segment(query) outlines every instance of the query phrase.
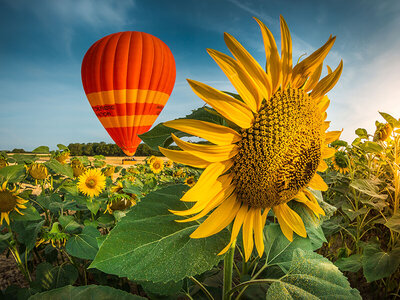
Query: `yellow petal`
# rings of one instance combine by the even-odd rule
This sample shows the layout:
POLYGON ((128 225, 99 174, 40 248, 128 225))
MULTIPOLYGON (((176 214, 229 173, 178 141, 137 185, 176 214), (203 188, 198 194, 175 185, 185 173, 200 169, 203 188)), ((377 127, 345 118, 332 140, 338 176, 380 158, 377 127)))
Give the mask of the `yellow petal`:
POLYGON ((328 187, 327 185, 319 174, 315 173, 314 175, 308 184, 309 187, 315 190, 324 191, 325 191, 329 188, 328 187))
POLYGON ((274 37, 270 31, 261 21, 254 17, 254 18, 260 26, 263 38, 266 57, 266 69, 268 74, 270 74, 271 80, 272 89, 271 94, 275 93, 278 89, 280 85, 282 77, 280 67, 280 59, 278 51, 274 37))
POLYGON ((326 95, 322 97, 321 96, 320 100, 317 105, 321 112, 325 112, 326 110, 329 106, 330 102, 329 98, 326 95))
POLYGON ((243 204, 237 213, 235 219, 232 229, 231 238, 229 244, 217 255, 221 255, 227 252, 230 247, 232 243, 236 240, 237 237, 241 227, 247 214, 248 210, 248 206, 245 204, 243 204))
POLYGON ((316 85, 318 82, 322 72, 323 64, 321 63, 314 71, 309 78, 306 83, 304 87, 304 91, 307 92, 311 91, 316 85))
POLYGON ((26 206, 21 204, 17 204, 17 205, 19 208, 26 209, 26 206))
POLYGON ((331 131, 326 133, 325 138, 325 142, 323 143, 328 144, 329 144, 333 142, 334 141, 338 140, 343 130, 341 131, 331 131))
POLYGON ((179 163, 185 164, 193 167, 200 168, 205 168, 211 163, 207 161, 199 158, 189 153, 184 151, 172 150, 160 147, 159 148, 160 152, 173 161, 179 163))
POLYGON ((324 160, 322 158, 318 166, 317 171, 322 172, 326 171, 328 167, 328 166, 324 160))
POLYGON ((281 40, 281 61, 282 83, 282 89, 286 89, 287 85, 291 82, 292 68, 292 42, 289 30, 287 25, 283 17, 281 15, 280 17, 281 40))
POLYGON ((325 215, 325 213, 322 209, 317 203, 310 201, 306 195, 302 192, 300 192, 296 195, 295 200, 298 202, 300 202, 304 204, 315 213, 315 214, 318 218, 320 213, 320 215, 325 215))
POLYGON ((28 202, 29 201, 22 198, 18 197, 17 200, 18 203, 23 204, 28 202))
POLYGON ((298 88, 302 86, 310 75, 320 66, 322 67, 323 61, 335 42, 336 37, 330 37, 326 43, 320 48, 314 52, 309 56, 299 63, 293 68, 292 79, 292 88, 298 88))
POLYGON ((15 207, 14 210, 21 215, 25 215, 19 211, 18 208, 15 207))
POLYGON ((332 70, 328 64, 327 66, 327 70, 328 74, 331 74, 332 72, 332 70))
POLYGON ((324 159, 330 158, 330 157, 334 156, 334 155, 336 152, 337 151, 333 148, 331 148, 326 146, 322 148, 321 158, 322 157, 324 159))
POLYGON ((265 208, 263 213, 262 216, 262 227, 264 228, 268 214, 270 210, 270 208, 265 208))
MULTIPOLYGON (((227 171, 231 167, 233 163, 232 161, 228 161, 224 162, 218 162, 210 164, 203 172, 200 177, 196 184, 188 191, 185 194, 180 201, 197 202, 192 199, 197 199, 196 194, 199 193, 204 193, 204 191, 210 191, 212 186, 214 185, 220 175, 227 171)), ((227 176, 224 177, 227 178, 227 176)))
POLYGON ((288 240, 292 242, 293 240, 293 231, 290 227, 285 221, 282 217, 280 213, 279 208, 278 209, 276 205, 273 209, 274 213, 277 218, 282 232, 288 240))
POLYGON ((243 128, 249 128, 252 124, 254 120, 254 117, 249 107, 245 103, 241 102, 230 96, 218 90, 204 84, 203 83, 188 79, 187 81, 195 93, 199 97, 208 104, 212 106, 215 110, 227 119, 231 121, 237 125, 243 128))
POLYGON ((207 49, 207 51, 211 57, 215 60, 237 91, 243 100, 254 113, 256 113, 261 105, 261 97, 258 92, 257 88, 247 72, 236 61, 230 57, 218 51, 210 49, 207 49))
POLYGON ((9 181, 5 181, 2 185, 2 190, 4 191, 6 189, 7 183, 9 181))
POLYGON ((254 214, 255 210, 255 209, 250 208, 250 209, 247 214, 243 224, 243 229, 242 233, 244 250, 245 256, 245 261, 247 262, 251 255, 254 246, 253 239, 254 214))
POLYGON ((162 123, 163 125, 203 138, 215 144, 220 145, 227 145, 235 143, 241 140, 241 135, 234 130, 228 127, 203 121, 198 120, 184 119, 179 119, 162 123))
POLYGON ((2 225, 4 217, 6 214, 7 213, 1 212, 1 216, 0 225, 2 225))
POLYGON ((254 217, 254 238, 257 251, 259 255, 259 257, 262 257, 264 250, 263 231, 264 226, 262 217, 261 213, 261 209, 257 208, 259 209, 253 209, 255 210, 254 217))
POLYGON ((4 218, 8 225, 10 224, 9 214, 6 212, 4 214, 4 218))
POLYGON ((195 144, 183 141, 177 137, 172 133, 171 135, 176 144, 187 153, 189 153, 203 160, 211 162, 215 162, 224 161, 228 160, 234 156, 239 152, 239 147, 235 144, 226 145, 222 146, 214 145, 205 145, 195 144))
POLYGON ((226 189, 221 191, 215 196, 215 197, 211 199, 201 211, 200 213, 190 218, 179 220, 175 220, 178 222, 189 222, 197 220, 203 217, 207 214, 213 209, 218 206, 230 196, 232 196, 233 193, 235 189, 235 186, 231 185, 226 189))
POLYGON ((276 214, 278 218, 279 223, 282 219, 285 224, 286 224, 295 232, 299 235, 303 237, 307 236, 306 230, 303 222, 299 215, 294 211, 285 203, 274 207, 274 211, 276 214), (280 217, 281 220, 279 220, 280 217))
POLYGON ((237 60, 248 73, 255 83, 259 90, 261 97, 267 100, 271 97, 271 79, 258 63, 238 41, 234 37, 227 33, 224 33, 224 39, 227 46, 237 60))
POLYGON ((330 121, 325 121, 323 125, 323 128, 325 132, 330 126, 330 121))
POLYGON ((225 201, 216 209, 213 212, 190 236, 192 238, 202 238, 207 237, 213 235, 217 233, 223 229, 232 222, 236 215, 236 214, 240 207, 240 202, 236 200, 236 196, 230 197, 225 201))
POLYGON ((335 70, 333 73, 329 74, 322 79, 316 86, 313 90, 310 95, 313 99, 318 99, 324 95, 332 89, 335 85, 339 79, 343 68, 343 62, 342 59, 339 65, 335 70))

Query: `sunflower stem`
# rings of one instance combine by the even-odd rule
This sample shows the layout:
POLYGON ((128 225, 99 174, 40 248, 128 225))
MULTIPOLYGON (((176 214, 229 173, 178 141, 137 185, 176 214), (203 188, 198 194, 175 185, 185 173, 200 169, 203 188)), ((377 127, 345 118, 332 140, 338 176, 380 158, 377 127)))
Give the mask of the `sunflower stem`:
POLYGON ((231 245, 224 259, 224 271, 223 292, 223 300, 230 300, 231 298, 231 294, 227 293, 231 290, 232 286, 233 263, 233 262, 236 243, 236 239, 231 245))

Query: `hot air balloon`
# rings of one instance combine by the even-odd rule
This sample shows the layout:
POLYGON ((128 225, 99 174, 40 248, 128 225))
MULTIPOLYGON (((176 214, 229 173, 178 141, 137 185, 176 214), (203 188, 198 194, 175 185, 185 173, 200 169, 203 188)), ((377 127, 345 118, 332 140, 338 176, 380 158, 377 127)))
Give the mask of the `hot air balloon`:
POLYGON ((147 33, 132 31, 111 34, 100 39, 91 46, 83 58, 81 73, 84 90, 92 108, 102 124, 116 144, 129 156, 133 156, 141 141, 138 135, 148 131, 164 107, 172 91, 175 82, 176 72, 175 63, 172 53, 166 44, 159 39, 147 33))

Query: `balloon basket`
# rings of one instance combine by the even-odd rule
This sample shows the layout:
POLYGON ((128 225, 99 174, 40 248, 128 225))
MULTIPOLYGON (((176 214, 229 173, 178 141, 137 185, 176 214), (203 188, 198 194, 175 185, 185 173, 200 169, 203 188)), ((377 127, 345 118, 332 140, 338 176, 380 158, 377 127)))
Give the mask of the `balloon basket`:
POLYGON ((122 164, 125 165, 132 165, 137 164, 137 161, 133 158, 124 158, 126 159, 122 159, 122 164))

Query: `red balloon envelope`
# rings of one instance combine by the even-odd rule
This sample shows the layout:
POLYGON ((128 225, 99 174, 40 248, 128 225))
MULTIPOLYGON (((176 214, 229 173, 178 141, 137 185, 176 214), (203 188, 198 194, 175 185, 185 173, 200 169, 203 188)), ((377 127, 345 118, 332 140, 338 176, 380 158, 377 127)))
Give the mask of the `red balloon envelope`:
POLYGON ((138 146, 141 141, 137 135, 148 131, 164 107, 172 91, 175 81, 176 71, 174 58, 168 46, 159 39, 149 34, 141 32, 129 31, 109 35, 99 40, 90 47, 83 59, 81 72, 83 85, 86 95, 95 113, 104 127, 115 142, 128 156, 133 156, 138 146))

